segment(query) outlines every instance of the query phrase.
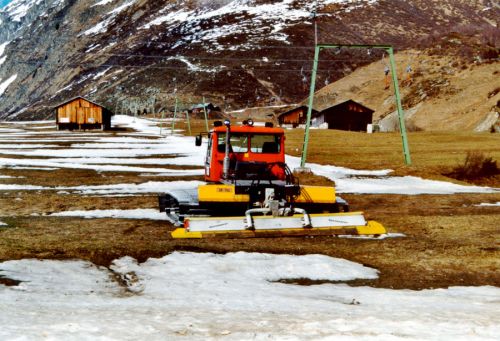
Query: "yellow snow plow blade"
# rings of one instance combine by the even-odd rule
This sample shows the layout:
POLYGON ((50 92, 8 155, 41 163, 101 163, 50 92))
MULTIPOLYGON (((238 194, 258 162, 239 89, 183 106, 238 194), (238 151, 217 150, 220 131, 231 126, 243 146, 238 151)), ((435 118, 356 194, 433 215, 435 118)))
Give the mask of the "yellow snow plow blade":
POLYGON ((223 238, 248 238, 271 237, 317 236, 322 235, 378 235, 388 233, 383 225, 375 221, 365 221, 361 212, 352 212, 354 213, 316 214, 307 215, 307 221, 299 215, 295 215, 288 217, 258 216, 245 218, 241 217, 203 218, 191 218, 185 220, 185 227, 174 230, 171 234, 173 238, 178 239, 223 238), (251 218, 251 222, 247 221, 251 218))

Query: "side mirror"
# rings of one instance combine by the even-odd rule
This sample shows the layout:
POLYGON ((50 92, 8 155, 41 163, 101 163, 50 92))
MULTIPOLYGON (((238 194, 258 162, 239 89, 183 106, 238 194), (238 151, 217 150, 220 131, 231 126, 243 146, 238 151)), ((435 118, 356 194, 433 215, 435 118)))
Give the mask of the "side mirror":
POLYGON ((197 135, 195 138, 195 145, 197 146, 201 146, 202 144, 202 135, 200 134, 201 135, 197 135))

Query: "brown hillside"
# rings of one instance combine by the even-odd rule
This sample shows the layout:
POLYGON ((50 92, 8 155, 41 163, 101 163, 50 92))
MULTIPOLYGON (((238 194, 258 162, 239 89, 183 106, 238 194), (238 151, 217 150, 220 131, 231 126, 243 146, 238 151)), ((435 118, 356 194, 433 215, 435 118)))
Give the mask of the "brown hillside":
MULTIPOLYGON (((487 63, 473 62, 454 56, 431 55, 430 51, 420 52, 412 49, 396 54, 397 69, 403 105, 409 130, 432 130, 436 131, 455 130, 488 131, 498 118, 500 98, 500 61, 487 63), (410 64, 413 72, 409 83, 405 69, 410 64)), ((388 61, 388 57, 359 68, 349 75, 319 90, 316 95, 315 106, 321 109, 348 99, 353 99, 375 110, 374 119, 387 128, 396 128, 394 117, 395 106, 393 87, 385 90, 384 77, 384 68, 388 61)))

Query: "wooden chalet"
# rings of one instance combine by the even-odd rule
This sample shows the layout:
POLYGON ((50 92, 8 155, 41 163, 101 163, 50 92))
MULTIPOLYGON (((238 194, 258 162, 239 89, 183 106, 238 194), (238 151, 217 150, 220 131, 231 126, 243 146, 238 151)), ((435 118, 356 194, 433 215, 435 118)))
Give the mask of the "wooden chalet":
MULTIPOLYGON (((307 112, 308 112, 308 108, 306 105, 297 107, 291 109, 278 115, 277 119, 280 126, 288 126, 297 127, 300 125, 306 124, 307 112)), ((318 111, 313 109, 312 112, 312 116, 318 115, 318 111)))
POLYGON ((323 110, 319 113, 313 115, 312 126, 317 127, 324 127, 329 129, 333 129, 353 131, 367 131, 367 125, 372 123, 372 118, 374 110, 364 106, 361 104, 352 100, 348 100, 346 101, 323 110))
POLYGON ((78 129, 97 129, 106 130, 111 128, 111 117, 113 114, 110 110, 101 105, 91 101, 83 97, 76 97, 56 106, 54 110, 56 118, 57 129, 71 129, 69 130, 78 129))

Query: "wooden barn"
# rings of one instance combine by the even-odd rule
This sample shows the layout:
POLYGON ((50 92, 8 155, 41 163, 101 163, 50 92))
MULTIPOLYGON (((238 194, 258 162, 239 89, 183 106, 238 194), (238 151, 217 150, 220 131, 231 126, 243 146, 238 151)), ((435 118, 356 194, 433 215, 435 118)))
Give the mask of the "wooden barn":
MULTIPOLYGON (((300 125, 306 124, 306 122, 308 107, 304 105, 305 106, 300 106, 287 111, 278 115, 278 121, 280 126, 289 126, 296 127, 300 125)), ((313 109, 312 112, 312 116, 316 116, 319 112, 313 109)))
POLYGON ((113 114, 110 110, 101 105, 91 101, 83 97, 76 97, 57 106, 54 108, 56 119, 57 129, 72 129, 97 129, 106 130, 111 128, 111 117, 113 114))
POLYGON ((372 123, 372 118, 374 110, 366 107, 359 103, 352 100, 349 100, 325 109, 313 116, 312 125, 316 127, 324 127, 329 129, 333 129, 353 131, 367 131, 367 125, 372 123))

